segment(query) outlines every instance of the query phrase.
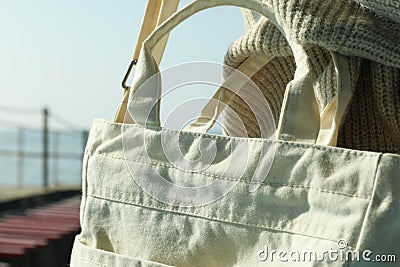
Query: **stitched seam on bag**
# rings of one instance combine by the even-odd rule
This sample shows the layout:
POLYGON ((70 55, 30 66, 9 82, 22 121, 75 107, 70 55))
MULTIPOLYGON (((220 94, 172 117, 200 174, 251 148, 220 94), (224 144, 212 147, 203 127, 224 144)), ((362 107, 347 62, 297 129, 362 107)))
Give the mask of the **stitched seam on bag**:
MULTIPOLYGON (((163 162, 159 160, 154 160, 157 162, 149 162, 141 160, 126 159, 126 158, 119 157, 108 154, 101 151, 93 151, 85 150, 84 153, 92 155, 96 154, 115 159, 127 161, 143 163, 161 166, 171 168, 177 169, 183 171, 190 173, 202 174, 213 177, 216 176, 215 178, 219 178, 219 175, 213 173, 203 172, 205 171, 193 172, 193 171, 181 168, 178 168, 173 165, 168 164, 163 162)), ((393 160, 398 161, 400 164, 400 158, 393 158, 393 160)), ((398 155, 393 154, 389 154, 392 155, 396 156, 398 155)), ((382 153, 377 154, 378 156, 382 154, 382 153)), ((384 154, 387 155, 389 155, 388 154, 384 154)))
MULTIPOLYGON (((118 157, 114 157, 106 154, 98 153, 92 153, 97 154, 101 156, 112 158, 114 159, 125 160, 138 163, 164 167, 172 168, 178 171, 194 174, 198 174, 208 176, 216 179, 249 184, 259 184, 254 182, 241 179, 237 180, 202 172, 196 172, 180 169, 176 167, 162 164, 158 163, 155 163, 139 161, 124 159, 118 157)), ((370 200, 370 198, 364 197, 357 195, 353 195, 340 192, 323 189, 314 187, 310 184, 300 185, 302 184, 282 183, 270 183, 265 181, 260 185, 265 187, 268 186, 275 187, 281 186, 286 187, 297 188, 310 189, 322 192, 350 197, 366 200, 370 200)), ((272 176, 273 178, 277 178, 276 176, 272 176)))
MULTIPOLYGON (((379 164, 381 161, 382 157, 380 156, 377 161, 374 176, 373 189, 370 201, 369 202, 368 206, 365 212, 364 218, 361 226, 359 235, 357 239, 356 246, 356 250, 359 251, 360 241, 364 233, 363 232, 364 229, 368 219, 370 213, 372 208, 372 205, 374 201, 376 198, 375 194, 377 185, 378 174, 379 164)), ((349 266, 351 266, 352 263, 350 262, 349 266)))
MULTIPOLYGON (((231 221, 217 217, 209 216, 193 212, 191 213, 180 210, 167 209, 163 207, 155 205, 148 205, 141 203, 127 203, 123 200, 118 198, 112 197, 106 197, 100 196, 93 194, 89 194, 89 196, 95 198, 105 200, 112 201, 120 203, 127 205, 131 205, 135 206, 154 210, 158 212, 164 211, 177 214, 182 216, 191 217, 197 217, 203 219, 207 219, 227 223, 258 228, 262 228, 267 230, 271 230, 308 237, 309 237, 327 241, 335 242, 336 243, 338 239, 334 240, 315 236, 302 233, 294 232, 284 229, 270 226, 266 225, 258 224, 243 223, 232 220, 231 221)), ((347 247, 354 248, 354 246, 349 243, 347 247)))
MULTIPOLYGON (((88 258, 86 254, 88 254, 84 252, 85 256, 82 256, 82 253, 74 253, 71 257, 76 257, 86 262, 92 263, 99 266, 108 267, 110 266, 104 265, 94 260, 88 258)), ((125 257, 128 255, 118 254, 115 252, 103 250, 97 249, 99 248, 94 248, 90 247, 91 250, 98 250, 94 253, 101 254, 99 253, 107 254, 111 254, 108 256, 113 257, 125 257)), ((133 261, 137 261, 138 263, 155 264, 162 266, 170 266, 163 264, 159 263, 140 259, 131 257, 132 262, 133 261)), ((88 249, 84 247, 87 246, 83 244, 79 241, 79 246, 83 247, 78 249, 80 251, 83 249, 87 250, 88 249)), ((94 252, 89 252, 89 253, 93 253, 94 252)))
MULTIPOLYGON (((134 258, 132 260, 137 262, 138 263, 142 264, 157 265, 164 267, 164 266, 167 267, 169 266, 172 267, 174 266, 166 265, 161 263, 153 262, 145 260, 142 260, 134 258)), ((76 255, 74 256, 85 262, 91 263, 100 266, 105 267, 109 267, 111 266, 104 265, 96 261, 82 257, 81 255, 76 255)), ((125 255, 120 255, 123 256, 125 255)))
POLYGON ((85 262, 91 263, 99 266, 105 267, 109 267, 109 266, 101 264, 95 261, 89 259, 83 258, 83 257, 79 255, 77 257, 76 255, 74 256, 85 262))
MULTIPOLYGON (((289 146, 293 147, 313 149, 322 151, 326 151, 334 153, 343 154, 347 154, 365 157, 375 157, 380 153, 376 152, 351 150, 343 148, 337 147, 327 147, 315 145, 310 145, 293 142, 278 140, 277 141, 265 139, 255 138, 232 137, 213 135, 207 134, 203 134, 191 132, 185 132, 177 130, 170 129, 157 127, 144 127, 140 125, 134 124, 130 124, 130 127, 140 128, 145 130, 147 129, 154 130, 152 129, 183 135, 195 136, 202 137, 206 137, 211 139, 220 140, 227 140, 225 141, 236 140, 241 142, 258 143, 263 143, 280 144, 285 146, 289 146)), ((95 122, 109 125, 115 128, 121 129, 121 126, 112 123, 107 121, 99 120, 95 122)), ((87 150, 85 152, 91 152, 93 151, 87 150)))

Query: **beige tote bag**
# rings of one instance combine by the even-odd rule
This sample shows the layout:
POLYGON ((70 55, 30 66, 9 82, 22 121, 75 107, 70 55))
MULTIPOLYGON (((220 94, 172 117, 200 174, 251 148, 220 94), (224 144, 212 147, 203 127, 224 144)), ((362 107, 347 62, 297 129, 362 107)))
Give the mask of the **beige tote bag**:
MULTIPOLYGON (((144 41, 137 64, 133 85, 127 98, 127 120, 132 124, 94 120, 85 152, 84 163, 81 214, 82 231, 75 239, 71 261, 71 267, 110 266, 114 267, 129 266, 397 266, 395 260, 400 260, 400 157, 396 155, 351 150, 334 147, 339 125, 351 97, 347 58, 336 52, 331 52, 337 72, 338 93, 329 115, 320 116, 318 110, 304 45, 274 17, 275 8, 256 0, 197 0, 188 5, 161 25, 144 41), (152 52, 161 39, 180 23, 199 11, 222 5, 232 5, 254 10, 272 20, 284 33, 295 56, 297 67, 294 79, 287 85, 275 141, 270 138, 239 138, 204 133, 210 128, 221 111, 217 101, 212 101, 203 109, 201 117, 183 131, 161 128, 159 118, 160 92, 157 61, 152 52), (189 163, 176 166, 180 160, 174 151, 177 145, 189 163), (202 152, 214 151, 214 158, 203 157, 198 146, 203 143, 202 152)), ((250 77, 270 59, 251 58, 238 69, 250 77)), ((239 92, 242 82, 232 83, 235 90, 227 92, 225 84, 213 98, 228 104, 232 94, 239 92)))

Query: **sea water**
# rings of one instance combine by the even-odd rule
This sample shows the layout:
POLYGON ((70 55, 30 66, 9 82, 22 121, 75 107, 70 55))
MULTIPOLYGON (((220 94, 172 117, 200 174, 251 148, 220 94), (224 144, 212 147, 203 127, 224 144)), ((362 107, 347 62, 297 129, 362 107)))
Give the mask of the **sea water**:
MULTIPOLYGON (((17 186, 19 178, 21 183, 24 187, 39 186, 43 184, 43 133, 38 130, 26 130, 22 131, 15 129, 0 129, 0 186, 17 186), (19 150, 25 152, 26 157, 22 160, 15 152, 19 150), (23 140, 23 146, 19 145, 19 140, 23 140)), ((75 185, 80 184, 81 178, 82 154, 85 141, 82 133, 76 132, 49 132, 49 136, 48 143, 50 156, 48 162, 49 185, 75 185), (58 153, 59 157, 53 157, 58 153)))

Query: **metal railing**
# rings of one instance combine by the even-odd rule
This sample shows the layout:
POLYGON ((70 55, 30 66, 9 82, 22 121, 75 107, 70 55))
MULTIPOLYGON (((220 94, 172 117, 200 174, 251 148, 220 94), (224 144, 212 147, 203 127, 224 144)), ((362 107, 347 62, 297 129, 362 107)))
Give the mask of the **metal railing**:
MULTIPOLYGON (((17 130, 15 149, 0 149, 0 157, 9 157, 16 158, 16 186, 20 188, 24 187, 25 175, 25 161, 28 159, 41 159, 42 163, 41 169, 42 173, 42 179, 41 184, 44 188, 48 188, 50 185, 49 177, 50 173, 50 159, 54 165, 52 167, 53 183, 58 184, 60 175, 59 164, 61 159, 72 159, 78 161, 82 169, 82 160, 83 152, 88 136, 88 130, 78 130, 69 123, 66 120, 55 114, 50 117, 50 111, 46 108, 41 109, 42 121, 41 128, 32 128, 16 125, 18 124, 7 122, 5 123, 0 120, 0 128, 17 130), (81 151, 75 152, 62 151, 60 148, 60 134, 73 133, 76 137, 81 139, 81 151), (29 151, 26 147, 26 132, 39 132, 41 135, 41 151, 29 151), (68 131, 60 131, 50 130, 49 125, 50 118, 57 120, 59 124, 63 124, 68 131), (50 152, 50 134, 53 135, 52 149, 50 152)), ((14 112, 16 110, 20 110, 22 114, 24 109, 13 108, 7 107, 6 110, 14 112)), ((1 109, 0 105, 0 111, 4 111, 5 108, 1 109)))

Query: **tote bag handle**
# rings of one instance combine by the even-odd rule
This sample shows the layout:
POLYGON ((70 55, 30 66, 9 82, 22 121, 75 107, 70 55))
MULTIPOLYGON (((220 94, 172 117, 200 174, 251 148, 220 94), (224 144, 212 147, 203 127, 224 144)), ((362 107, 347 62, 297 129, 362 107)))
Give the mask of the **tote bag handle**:
MULTIPOLYGON (((255 10, 271 20, 285 35, 292 49, 297 66, 294 78, 288 85, 286 89, 278 127, 278 139, 310 143, 315 143, 319 140, 330 143, 335 142, 332 138, 337 134, 338 124, 344 113, 351 93, 349 79, 349 75, 344 75, 345 80, 341 81, 340 92, 346 92, 337 97, 336 101, 329 110, 334 111, 334 115, 325 116, 329 121, 323 124, 325 130, 320 134, 320 118, 318 104, 314 92, 312 81, 312 74, 306 50, 298 41, 285 34, 284 25, 280 24, 275 16, 273 7, 255 0, 196 0, 175 14, 157 28, 144 42, 139 57, 138 64, 129 98, 129 112, 135 123, 150 126, 160 126, 160 103, 161 91, 159 80, 145 90, 138 90, 151 77, 159 74, 158 64, 153 55, 154 48, 162 38, 183 21, 199 11, 218 6, 230 5, 255 10), (328 125, 337 127, 333 129, 328 125)), ((347 61, 345 57, 333 52, 333 54, 337 58, 335 67, 339 74, 348 71, 347 61)))
MULTIPOLYGON (((318 137, 315 143, 320 145, 331 146, 337 146, 337 141, 339 128, 352 95, 350 84, 350 75, 347 58, 344 56, 331 51, 331 54, 335 68, 337 79, 337 86, 338 90, 336 95, 326 106, 322 113, 320 121, 320 127, 318 137)), ((233 79, 234 73, 217 91, 209 102, 204 107, 195 121, 184 128, 183 130, 192 132, 205 133, 209 131, 214 125, 217 119, 223 111, 225 106, 235 97, 235 91, 230 92, 226 98, 227 93, 225 87, 233 79), (219 101, 225 103, 225 105, 218 105, 219 101)), ((256 74, 261 68, 272 59, 258 55, 246 59, 238 68, 239 71, 250 78, 256 74)), ((229 88, 240 88, 245 84, 237 84, 229 88)), ((267 123, 263 121, 261 127, 267 123)), ((241 78, 241 81, 247 81, 241 78)), ((284 120, 286 116, 282 116, 284 120)))
MULTIPOLYGON (((180 0, 148 0, 138 39, 136 43, 135 49, 132 58, 132 62, 136 63, 138 59, 143 41, 147 38, 156 27, 156 26, 161 24, 174 13, 177 9, 180 0)), ((166 44, 168 40, 168 34, 159 41, 156 47, 153 52, 154 57, 159 64, 161 60, 166 44)))
MULTIPOLYGON (((180 0, 148 0, 138 37, 132 58, 126 74, 123 80, 122 85, 125 90, 124 93, 123 99, 115 115, 114 120, 116 122, 124 122, 125 118, 129 121, 133 121, 129 118, 126 118, 125 115, 127 107, 128 99, 130 88, 125 84, 133 67, 137 63, 143 41, 146 39, 155 28, 156 26, 161 24, 176 11, 180 0)), ((159 41, 156 48, 154 49, 153 54, 155 59, 159 64, 161 60, 163 54, 168 40, 168 33, 159 41)))

